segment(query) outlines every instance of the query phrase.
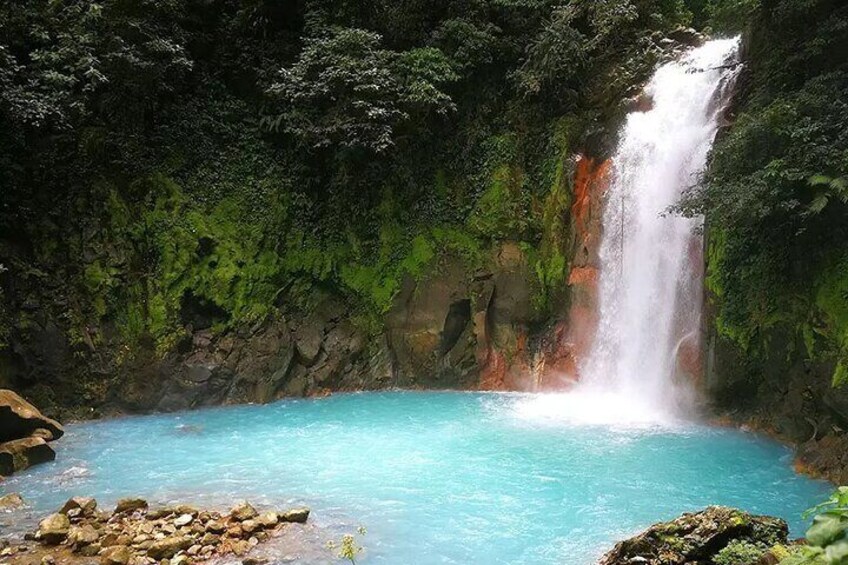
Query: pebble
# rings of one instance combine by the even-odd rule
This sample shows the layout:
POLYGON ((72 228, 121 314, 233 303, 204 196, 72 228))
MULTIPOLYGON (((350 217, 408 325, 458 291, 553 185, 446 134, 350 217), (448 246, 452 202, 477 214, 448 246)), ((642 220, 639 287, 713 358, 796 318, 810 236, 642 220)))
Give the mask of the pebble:
MULTIPOLYGON (((121 499, 112 513, 98 511, 96 502, 93 498, 75 497, 66 502, 60 513, 53 514, 42 520, 36 534, 28 533, 25 537, 39 542, 43 545, 60 544, 79 558, 98 558, 101 565, 187 565, 229 554, 241 557, 264 541, 286 521, 306 521, 310 510, 298 508, 282 513, 268 511, 260 513, 248 503, 242 503, 234 507, 225 518, 219 512, 205 511, 186 505, 157 509, 149 509, 146 501, 139 498, 121 499)), ((0 540, 0 556, 7 557, 24 551, 24 546, 0 540)), ((51 553, 42 559, 41 565, 56 565, 57 561, 51 553)), ((61 563, 94 565, 85 560, 79 562, 62 557, 61 563)), ((261 565, 265 561, 245 559, 243 563, 249 565, 261 565)))
POLYGON ((185 526, 191 523, 194 519, 191 514, 186 513, 181 515, 173 521, 174 526, 179 527, 185 526))

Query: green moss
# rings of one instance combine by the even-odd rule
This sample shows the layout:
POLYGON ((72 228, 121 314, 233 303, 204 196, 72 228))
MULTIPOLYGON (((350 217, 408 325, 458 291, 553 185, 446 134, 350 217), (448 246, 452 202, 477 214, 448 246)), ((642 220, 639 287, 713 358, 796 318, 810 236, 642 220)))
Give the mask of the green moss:
POLYGON ((551 308, 559 295, 564 294, 569 265, 567 257, 569 236, 570 208, 572 200, 574 171, 573 166, 572 143, 582 130, 582 123, 575 118, 562 118, 556 122, 552 130, 549 144, 553 157, 547 161, 553 171, 550 178, 550 186, 542 202, 541 223, 541 238, 537 254, 531 251, 529 255, 539 284, 539 291, 533 294, 534 307, 540 314, 551 308))
POLYGON ((725 547, 718 552, 713 560, 716 565, 755 565, 767 550, 763 547, 745 540, 733 540, 725 547))
POLYGON ((833 386, 839 386, 848 382, 848 256, 828 267, 820 278, 815 297, 816 306, 822 311, 826 324, 821 333, 829 337, 831 342, 835 344, 837 361, 833 377, 833 386))
POLYGON ((528 217, 529 201, 526 195, 522 193, 524 178, 522 168, 512 165, 502 164, 492 172, 489 186, 478 201, 468 223, 470 229, 479 236, 491 239, 520 239, 526 235, 528 227, 528 217))
POLYGON ((188 294, 225 312, 227 320, 220 328, 255 321, 268 314, 281 283, 283 265, 278 254, 268 247, 267 226, 255 221, 238 198, 225 198, 212 205, 206 206, 189 200, 178 183, 162 174, 135 181, 130 193, 143 194, 144 198, 136 204, 121 198, 115 190, 110 191, 107 207, 113 239, 129 244, 124 254, 139 257, 141 261, 130 266, 106 263, 112 257, 105 255, 85 265, 83 281, 94 311, 100 317, 113 316, 126 343, 137 346, 146 336, 152 338, 157 350, 164 353, 172 347, 183 331, 180 313, 184 298, 188 294))
POLYGON ((673 550, 677 551, 681 551, 687 548, 688 545, 686 541, 680 537, 673 535, 663 535, 659 535, 659 540, 664 544, 673 550))
POLYGON ((455 227, 444 226, 433 228, 430 233, 436 245, 439 249, 446 250, 455 253, 465 260, 466 264, 473 268, 477 268, 483 265, 484 259, 484 253, 483 248, 479 240, 473 237, 468 231, 455 227))

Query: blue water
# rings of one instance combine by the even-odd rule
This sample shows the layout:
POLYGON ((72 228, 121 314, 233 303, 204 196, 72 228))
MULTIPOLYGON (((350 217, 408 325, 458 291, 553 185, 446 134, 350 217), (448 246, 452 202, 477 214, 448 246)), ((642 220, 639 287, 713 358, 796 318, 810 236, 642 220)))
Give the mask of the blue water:
POLYGON ((279 508, 303 503, 313 508, 312 520, 331 537, 360 525, 366 526, 364 563, 402 565, 431 564, 551 564, 584 565, 592 562, 615 541, 658 521, 716 503, 787 518, 796 534, 802 533, 801 512, 829 493, 829 485, 793 474, 789 450, 771 441, 740 431, 695 425, 664 427, 613 428, 533 420, 530 395, 397 392, 343 395, 314 400, 289 400, 263 406, 241 406, 68 425, 66 436, 57 443, 57 460, 10 478, 0 489, 19 492, 36 508, 34 514, 51 511, 72 495, 93 495, 106 507, 122 496, 139 495, 158 502, 176 501, 225 506, 240 498, 279 508))

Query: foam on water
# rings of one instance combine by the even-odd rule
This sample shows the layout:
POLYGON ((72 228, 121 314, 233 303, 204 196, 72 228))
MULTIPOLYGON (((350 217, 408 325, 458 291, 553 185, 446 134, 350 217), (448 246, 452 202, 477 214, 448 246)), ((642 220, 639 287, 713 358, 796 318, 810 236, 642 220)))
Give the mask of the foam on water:
MULTIPOLYGON (((831 490, 828 485, 793 474, 789 449, 748 433, 689 424, 599 426, 587 411, 584 421, 555 418, 555 410, 537 412, 532 395, 398 392, 340 395, 318 400, 288 400, 270 405, 215 408, 186 413, 125 418, 67 426, 67 435, 57 443, 58 459, 10 478, 0 490, 19 492, 34 505, 30 512, 0 516, 0 522, 18 529, 32 524, 37 516, 57 508, 70 495, 93 495, 106 507, 122 496, 138 495, 159 503, 178 501, 224 507, 242 499, 278 508, 304 503, 313 509, 312 519, 327 539, 367 526, 365 564, 418 565, 443 564, 589 564, 612 543, 651 524, 709 504, 725 504, 788 518, 796 534, 802 533, 801 513, 831 490)), ((610 406, 612 413, 635 413, 631 405, 610 406)), ((582 409, 578 397, 572 397, 576 414, 582 409)), ((539 396, 543 406, 557 399, 539 396)))
POLYGON ((655 428, 669 430, 677 429, 690 423, 639 397, 627 396, 618 391, 579 385, 568 392, 529 396, 516 402, 513 409, 517 418, 539 425, 572 425, 605 426, 619 430, 646 428, 655 428))

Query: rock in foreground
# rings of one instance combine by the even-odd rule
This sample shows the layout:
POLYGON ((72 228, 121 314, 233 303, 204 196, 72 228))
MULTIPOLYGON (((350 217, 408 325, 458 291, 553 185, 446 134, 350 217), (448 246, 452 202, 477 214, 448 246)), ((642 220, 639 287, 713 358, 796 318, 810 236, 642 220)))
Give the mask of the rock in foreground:
POLYGON ((50 434, 45 439, 52 440, 59 439, 64 433, 62 426, 57 422, 44 416, 33 406, 13 391, 6 389, 0 389, 0 443, 35 435, 38 430, 44 430, 50 434))
POLYGON ((10 493, 5 495, 0 496, 0 511, 9 510, 14 510, 23 507, 25 503, 22 497, 17 493, 10 493))
POLYGON ((305 522, 309 512, 306 508, 280 512, 265 512, 261 515, 247 503, 239 505, 228 514, 201 510, 184 505, 150 510, 146 501, 136 498, 120 500, 113 513, 97 511, 97 502, 91 498, 76 497, 69 500, 58 512, 43 519, 36 533, 27 535, 26 539, 40 545, 14 544, 0 539, 0 563, 23 565, 45 560, 69 565, 90 564, 97 560, 102 565, 184 565, 232 555, 241 557, 287 528, 294 527, 290 522, 305 522))
POLYGON ((42 415, 38 410, 13 391, 0 388, 0 476, 14 473, 36 464, 51 461, 55 458, 55 453, 48 443, 61 437, 65 432, 59 423, 42 415))
POLYGON ((23 470, 40 463, 44 463, 55 459, 55 452, 43 438, 33 436, 0 443, 0 475, 10 475, 15 472, 23 470))
POLYGON ((717 506, 711 506, 699 512, 684 514, 675 520, 656 524, 637 536, 619 543, 602 558, 599 565, 713 565, 715 557, 723 551, 727 554, 741 548, 754 548, 764 553, 774 546, 787 543, 788 525, 781 519, 765 516, 755 516, 736 509, 717 506))

